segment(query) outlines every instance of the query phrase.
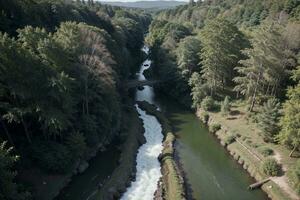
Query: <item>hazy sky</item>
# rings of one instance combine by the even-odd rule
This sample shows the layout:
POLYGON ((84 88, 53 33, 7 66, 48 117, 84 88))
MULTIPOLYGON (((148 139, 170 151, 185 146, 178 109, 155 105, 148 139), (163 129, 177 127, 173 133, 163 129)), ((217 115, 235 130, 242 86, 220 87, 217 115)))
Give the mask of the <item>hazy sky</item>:
MULTIPOLYGON (((156 0, 95 0, 97 1, 101 1, 99 2, 103 1, 116 2, 129 2, 144 1, 158 1, 156 0)), ((184 1, 188 2, 190 0, 175 0, 178 1, 184 1)), ((169 0, 165 0, 163 1, 167 1, 169 0)))

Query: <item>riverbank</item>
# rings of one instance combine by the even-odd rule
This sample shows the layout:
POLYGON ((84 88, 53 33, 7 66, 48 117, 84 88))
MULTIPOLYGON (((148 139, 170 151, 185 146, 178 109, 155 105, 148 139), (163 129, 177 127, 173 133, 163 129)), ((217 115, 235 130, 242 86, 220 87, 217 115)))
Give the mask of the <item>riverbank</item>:
POLYGON ((136 156, 139 148, 145 141, 142 121, 139 118, 138 114, 134 106, 127 106, 124 111, 125 116, 123 117, 122 128, 122 137, 126 138, 120 149, 121 154, 118 167, 114 170, 112 174, 106 182, 99 184, 99 189, 95 195, 92 199, 103 200, 111 200, 120 198, 123 193, 125 192, 131 181, 135 178, 136 168, 136 156))
POLYGON ((161 168, 162 176, 158 184, 158 187, 155 194, 155 199, 158 200, 164 199, 167 200, 185 200, 186 198, 185 190, 184 181, 183 177, 178 167, 178 164, 175 159, 175 151, 174 147, 175 137, 172 132, 171 127, 169 123, 167 118, 161 112, 157 110, 155 106, 144 101, 142 102, 138 102, 138 104, 141 109, 146 111, 146 113, 155 116, 162 126, 164 136, 163 147, 162 152, 159 157, 159 160, 161 164, 161 168))
POLYGON ((262 173, 260 169, 261 164, 264 158, 260 151, 261 148, 266 147, 270 148, 274 151, 274 155, 271 157, 277 158, 279 153, 281 158, 285 158, 279 162, 283 166, 284 174, 280 177, 272 177, 270 181, 264 184, 262 188, 272 200, 296 200, 300 198, 293 190, 284 188, 275 181, 285 177, 285 172, 288 166, 294 162, 294 159, 288 157, 288 151, 279 145, 265 143, 259 133, 254 123, 251 122, 241 107, 234 104, 230 116, 225 116, 218 112, 205 112, 199 108, 197 111, 197 116, 212 129, 213 126, 220 126, 220 130, 214 131, 214 133, 221 143, 235 160, 254 178, 255 178, 258 182, 268 177, 262 173), (235 140, 232 142, 228 142, 230 137, 234 136, 235 140))
POLYGON ((69 171, 65 174, 50 174, 44 171, 39 168, 34 167, 27 168, 19 172, 19 178, 25 183, 31 186, 34 190, 34 198, 42 200, 60 199, 60 193, 64 191, 77 176, 81 176, 89 168, 90 162, 93 162, 98 159, 97 157, 101 154, 110 154, 111 152, 107 153, 107 149, 111 149, 114 144, 104 145, 98 143, 95 148, 91 149, 87 152, 85 157, 79 160, 75 161, 73 165, 69 171))
POLYGON ((125 191, 127 186, 135 176, 134 172, 136 164, 135 160, 138 148, 144 142, 142 121, 140 120, 132 100, 127 100, 127 102, 123 104, 122 115, 122 124, 118 141, 106 146, 102 146, 98 145, 97 148, 92 149, 84 159, 75 163, 73 168, 67 175, 49 175, 42 171, 36 168, 28 169, 21 174, 23 180, 27 180, 28 183, 34 183, 35 193, 35 197, 38 199, 48 200, 55 199, 59 200, 74 199, 92 199, 96 196, 100 196, 106 200, 116 198, 120 193, 125 191), (83 182, 85 186, 81 186, 83 182))

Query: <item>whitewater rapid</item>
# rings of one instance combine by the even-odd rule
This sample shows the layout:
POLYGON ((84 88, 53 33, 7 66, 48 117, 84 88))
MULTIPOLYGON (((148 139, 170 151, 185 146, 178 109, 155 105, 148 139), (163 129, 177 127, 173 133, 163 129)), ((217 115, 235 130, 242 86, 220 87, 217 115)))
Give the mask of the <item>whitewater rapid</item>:
MULTIPOLYGON (((153 200, 155 191, 157 188, 157 184, 161 176, 160 163, 158 159, 159 154, 161 153, 163 148, 162 144, 163 140, 162 128, 156 117, 146 114, 146 112, 140 109, 138 105, 135 105, 140 118, 143 122, 143 126, 145 130, 144 135, 146 142, 139 148, 136 160, 137 161, 136 172, 136 177, 135 181, 131 182, 131 186, 127 190, 121 198, 121 200, 153 200)), ((146 101, 157 106, 154 100, 154 92, 152 87, 148 86, 144 86, 143 90, 137 90, 136 95, 136 101, 146 101)), ((138 80, 147 80, 143 74, 145 70, 151 66, 151 61, 147 59, 141 66, 140 70, 138 74, 138 80)), ((143 51, 148 54, 149 49, 144 46, 143 51)))

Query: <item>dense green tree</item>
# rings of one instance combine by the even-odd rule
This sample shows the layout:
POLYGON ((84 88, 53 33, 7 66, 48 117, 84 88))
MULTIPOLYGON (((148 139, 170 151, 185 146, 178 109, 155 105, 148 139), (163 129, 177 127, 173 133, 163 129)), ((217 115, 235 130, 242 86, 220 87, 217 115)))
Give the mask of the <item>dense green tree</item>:
POLYGON ((250 106, 249 110, 252 111, 258 98, 264 96, 274 96, 278 95, 282 81, 286 79, 286 75, 287 77, 285 66, 283 62, 285 58, 284 52, 281 51, 281 36, 279 31, 277 27, 273 25, 265 25, 256 30, 255 34, 251 41, 252 48, 250 48, 243 50, 243 54, 248 57, 246 60, 241 60, 240 63, 242 66, 235 67, 239 74, 239 76, 235 77, 234 80, 237 84, 234 90, 246 96, 249 100, 250 106))
POLYGON ((216 107, 216 105, 214 99, 210 96, 208 96, 204 98, 201 103, 201 108, 205 111, 213 111, 216 107))
POLYGON ((193 72, 198 71, 199 73, 200 69, 199 64, 200 62, 198 53, 200 52, 200 42, 197 38, 193 37, 185 37, 179 44, 177 49, 176 50, 178 68, 179 68, 183 76, 188 79, 192 74, 193 72))
POLYGON ((152 22, 150 28, 149 27, 150 33, 146 39, 147 43, 152 46, 160 46, 165 40, 166 42, 166 37, 172 38, 175 42, 179 42, 180 40, 181 39, 191 34, 191 30, 189 28, 182 24, 177 23, 173 23, 165 21, 155 20, 156 21, 152 22))
MULTIPOLYGON (((34 168, 38 166, 46 172, 53 173, 67 173, 78 159, 85 159, 86 149, 108 144, 119 134, 121 119, 121 82, 128 78, 134 66, 138 66, 142 54, 140 50, 143 43, 143 34, 149 24, 151 16, 142 11, 125 9, 102 5, 96 2, 91 1, 87 4, 71 1, 26 0, 22 1, 13 0, 8 2, 0 1, 0 31, 8 33, 0 33, 0 134, 20 151, 29 165, 34 168), (27 146, 25 140, 32 144, 27 146)), ((18 199, 17 196, 8 199, 18 199)))
POLYGON ((228 96, 227 95, 221 105, 221 111, 224 115, 228 115, 230 111, 231 106, 230 103, 230 97, 228 96))
MULTIPOLYGON (((181 40, 187 36, 191 35, 190 29, 184 25, 176 23, 170 23, 163 21, 155 20, 152 24, 150 28, 151 33, 147 36, 146 40, 149 45, 151 45, 151 57, 153 61, 152 65, 153 67, 154 75, 165 81, 163 85, 162 83, 159 87, 162 91, 171 96, 177 99, 179 102, 188 107, 191 105, 190 90, 188 83, 188 76, 183 75, 185 69, 181 68, 177 66, 178 60, 176 55, 177 47, 181 44, 178 56, 182 58, 182 66, 188 67, 187 64, 183 64, 183 62, 187 62, 188 58, 186 54, 188 50, 189 51, 195 50, 196 46, 187 45, 187 41, 180 44, 181 40), (189 47, 189 50, 185 49, 189 47)), ((194 60, 191 62, 189 60, 189 66, 191 64, 196 61, 194 60)), ((198 55, 193 55, 194 59, 194 58, 198 55)))
POLYGON ((291 167, 288 173, 289 178, 293 186, 296 190, 297 193, 300 194, 300 160, 299 160, 294 164, 295 165, 291 167))
POLYGON ((277 135, 280 129, 279 128, 279 120, 280 114, 279 110, 280 108, 280 104, 277 99, 272 98, 265 102, 262 108, 259 113, 257 120, 258 120, 258 125, 260 129, 261 130, 265 141, 270 142, 274 142, 277 135))
POLYGON ((189 80, 189 84, 191 87, 191 92, 192 100, 193 102, 192 107, 197 108, 197 106, 199 106, 204 98, 209 95, 209 87, 201 77, 200 73, 194 72, 189 80))
POLYGON ((12 170, 13 166, 18 159, 18 156, 12 155, 11 150, 12 152, 12 148, 7 148, 6 146, 6 142, 1 142, 0 145, 0 172, 1 179, 0 180, 0 195, 1 199, 6 199, 11 198, 13 199, 17 192, 17 186, 14 180, 16 174, 17 173, 12 170))
POLYGON ((281 119, 280 123, 281 127, 281 131, 278 137, 279 142, 283 144, 285 144, 291 147, 292 151, 290 152, 290 156, 292 156, 293 152, 297 150, 299 148, 300 142, 300 103, 299 105, 300 99, 300 86, 299 84, 293 88, 288 89, 288 98, 289 98, 283 105, 283 116, 281 119))
POLYGON ((83 134, 77 132, 68 136, 67 140, 66 144, 67 142, 68 147, 72 153, 72 156, 75 158, 81 158, 87 150, 87 146, 83 134))
POLYGON ((242 34, 233 24, 226 20, 221 18, 217 18, 217 19, 210 21, 201 31, 200 35, 202 48, 201 51, 202 77, 206 82, 210 88, 210 92, 212 96, 216 92, 218 88, 223 87, 231 83, 231 81, 234 76, 234 66, 236 66, 241 56, 240 50, 243 48, 246 42, 244 39, 242 34))
POLYGON ((15 181, 16 172, 14 169, 16 163, 19 158, 19 157, 13 154, 13 148, 11 147, 7 147, 7 142, 3 141, 5 142, 0 142, 0 178, 1 176, 0 183, 0 198, 4 200, 24 200, 29 198, 29 194, 20 192, 19 193, 18 186, 15 181))

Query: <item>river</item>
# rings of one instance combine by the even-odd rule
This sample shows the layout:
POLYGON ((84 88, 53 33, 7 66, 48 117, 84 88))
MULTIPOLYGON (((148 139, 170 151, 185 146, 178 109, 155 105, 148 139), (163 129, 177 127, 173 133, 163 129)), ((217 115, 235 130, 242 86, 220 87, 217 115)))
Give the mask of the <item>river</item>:
MULTIPOLYGON (((136 180, 131 183, 131 185, 124 194, 120 200, 152 200, 154 196, 154 193, 157 188, 157 184, 161 176, 160 164, 158 160, 158 157, 161 152, 163 148, 162 146, 163 138, 162 129, 161 125, 155 117, 147 114, 136 105, 136 108, 142 120, 145 131, 144 135, 147 142, 139 148, 136 161, 137 163, 136 180)), ((141 90, 138 89, 136 93, 136 101, 146 101, 159 107, 154 100, 154 91, 152 87, 148 86, 144 86, 141 90)), ((143 74, 145 70, 151 67, 151 61, 147 59, 141 66, 139 73, 137 73, 137 78, 142 81, 147 79, 143 74)), ((146 46, 142 50, 148 55, 149 50, 146 46)))
MULTIPOLYGON (((192 191, 193 199, 198 200, 264 200, 268 198, 262 190, 248 191, 246 187, 254 181, 230 156, 213 135, 209 133, 207 129, 200 121, 193 112, 186 109, 177 104, 172 100, 167 98, 163 95, 156 99, 153 87, 146 86, 136 90, 136 101, 146 101, 157 106, 157 109, 161 110, 166 114, 170 121, 174 132, 177 137, 176 148, 189 186, 192 191)), ((162 176, 158 157, 162 150, 162 145, 163 137, 161 125, 155 117, 147 114, 136 105, 135 105, 143 124, 145 130, 144 135, 147 142, 139 148, 137 156, 136 177, 131 183, 121 198, 121 200, 152 200, 160 177, 162 176)), ((82 175, 76 176, 58 199, 78 199, 82 200, 86 199, 93 194, 97 187, 99 181, 103 181, 117 164, 119 152, 110 148, 105 152, 100 154, 90 162, 90 166, 82 175)), ((147 68, 151 67, 151 61, 147 59, 141 66, 140 70, 137 75, 138 80, 147 80, 143 74, 147 68)), ((148 54, 149 49, 144 46, 143 51, 148 54)))
MULTIPOLYGON (((177 136, 176 149, 179 155, 181 163, 187 179, 192 191, 192 195, 195 200, 262 200, 268 199, 266 195, 262 190, 249 191, 247 188, 249 184, 253 183, 253 179, 230 156, 217 140, 200 121, 193 112, 183 108, 172 100, 165 97, 156 99, 153 88, 149 86, 145 86, 143 90, 137 90, 136 95, 136 100, 140 101, 144 100, 155 105, 165 113, 167 113, 176 136, 177 136)), ((121 199, 124 200, 148 200, 152 199, 158 180, 161 175, 159 171, 160 169, 157 157, 161 150, 162 137, 160 125, 154 116, 148 115, 137 107, 146 130, 145 135, 147 142, 139 150, 137 158, 137 173, 136 180, 121 199), (152 134, 151 138, 148 134, 152 134)), ((138 76, 138 80, 147 80, 143 74, 147 68, 151 67, 151 60, 146 60, 141 67, 138 76)), ((144 51, 148 53, 147 47, 144 51)))
POLYGON ((165 97, 160 98, 163 112, 166 113, 171 123, 177 139, 176 142, 176 151, 180 159, 180 162, 185 173, 187 181, 192 191, 193 199, 198 200, 264 200, 268 199, 266 194, 260 189, 251 191, 246 188, 255 181, 246 172, 229 154, 220 144, 214 135, 210 133, 205 125, 198 119, 194 113, 180 106, 176 103, 165 97))

